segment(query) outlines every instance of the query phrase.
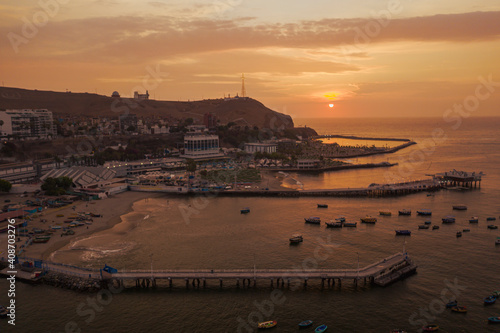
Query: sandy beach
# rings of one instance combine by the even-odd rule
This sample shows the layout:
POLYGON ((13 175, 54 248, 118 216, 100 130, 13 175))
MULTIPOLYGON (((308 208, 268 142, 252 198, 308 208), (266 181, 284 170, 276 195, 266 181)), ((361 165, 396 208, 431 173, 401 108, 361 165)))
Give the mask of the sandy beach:
MULTIPOLYGON (((153 198, 159 196, 164 196, 164 194, 143 192, 132 192, 128 191, 113 196, 103 200, 98 200, 89 202, 85 201, 77 201, 73 204, 60 208, 49 209, 45 210, 35 218, 30 221, 28 225, 29 231, 34 228, 49 229, 53 226, 59 226, 64 227, 68 225, 64 223, 68 216, 74 215, 78 212, 88 212, 102 215, 93 219, 92 224, 74 228, 75 235, 61 236, 62 230, 56 230, 48 243, 35 243, 25 248, 21 256, 47 260, 52 253, 66 246, 72 241, 84 238, 103 230, 109 229, 121 222, 121 216, 131 211, 134 202, 148 198, 153 198), (41 221, 46 219, 46 223, 41 221)), ((266 187, 272 190, 293 190, 283 186, 285 175, 271 171, 261 171, 262 179, 260 183, 260 187, 266 187)), ((0 197, 1 200, 10 199, 12 203, 18 203, 23 202, 32 196, 21 198, 18 196, 9 194, 0 197)), ((7 244, 7 234, 0 234, 0 244, 7 244)), ((27 239, 26 237, 19 237, 18 246, 24 244, 27 239)), ((0 251, 0 256, 4 256, 6 251, 3 247, 0 251)), ((2 225, 6 223, 2 221, 2 225)))

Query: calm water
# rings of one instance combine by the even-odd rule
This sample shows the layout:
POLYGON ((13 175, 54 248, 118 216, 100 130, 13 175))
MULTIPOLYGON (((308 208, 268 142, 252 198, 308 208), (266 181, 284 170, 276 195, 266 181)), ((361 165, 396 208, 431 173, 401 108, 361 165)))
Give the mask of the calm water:
MULTIPOLYGON (((500 216, 500 181, 499 177, 500 153, 499 118, 467 119, 458 130, 451 129, 448 124, 436 119, 332 120, 297 120, 324 133, 411 138, 420 144, 394 154, 360 158, 356 162, 391 160, 399 162, 399 166, 388 169, 356 170, 322 174, 317 176, 289 175, 307 188, 359 187, 387 180, 421 179, 427 174, 452 170, 482 171, 487 174, 480 190, 463 192, 441 191, 428 198, 425 193, 395 198, 303 198, 297 199, 265 198, 213 198, 205 201, 198 198, 158 198, 137 202, 119 227, 77 242, 55 254, 53 260, 100 268, 106 263, 119 269, 151 269, 188 268, 278 268, 294 270, 301 268, 356 268, 358 255, 361 267, 402 250, 404 241, 407 250, 419 267, 416 275, 385 288, 357 285, 345 280, 340 286, 322 290, 318 282, 311 281, 306 291, 301 288, 290 290, 284 289, 274 298, 268 282, 261 281, 256 289, 237 289, 234 281, 226 281, 223 290, 219 289, 217 282, 210 282, 206 290, 186 290, 182 281, 175 281, 173 290, 161 287, 156 290, 128 289, 105 300, 92 317, 86 302, 96 296, 54 288, 17 284, 18 310, 16 331, 1 321, 1 332, 63 332, 67 323, 73 321, 84 332, 247 332, 243 323, 274 319, 280 322, 273 332, 296 332, 298 322, 310 318, 317 324, 327 324, 332 332, 384 332, 399 327, 415 333, 427 318, 441 326, 441 332, 499 332, 500 327, 486 324, 486 317, 500 315, 500 303, 485 308, 481 300, 495 290, 500 290, 500 247, 493 244, 500 231, 486 229, 486 216, 500 216), (343 215, 353 222, 368 214, 377 215, 379 210, 411 209, 415 211, 424 208, 433 210, 432 222, 441 226, 439 230, 417 230, 417 226, 429 219, 421 217, 380 217, 377 225, 360 225, 355 229, 328 230, 323 226, 305 225, 302 218, 317 215, 327 220, 343 215), (440 295, 452 296, 449 285, 459 287, 458 301, 470 309, 466 315, 452 313, 441 309, 440 295), (287 239, 295 232, 303 233, 305 241, 298 246, 290 247, 287 239), (433 130, 441 129, 446 138, 437 145, 429 146, 433 130), (440 218, 451 213, 457 216, 456 225, 441 225, 440 218), (394 229, 412 229, 412 237, 394 237, 394 229), (452 211, 452 205, 463 203, 470 208, 464 212, 452 211), (474 215, 481 217, 478 225, 471 225, 465 220, 474 215), (457 239, 455 232, 469 227, 472 231, 457 239), (249 206, 251 214, 241 216, 239 209, 249 206), (316 209, 316 203, 328 203, 329 209, 316 209)), ((1 279, 0 290, 6 290, 6 281, 1 279)), ((2 292, 0 302, 5 304, 7 296, 2 292)))

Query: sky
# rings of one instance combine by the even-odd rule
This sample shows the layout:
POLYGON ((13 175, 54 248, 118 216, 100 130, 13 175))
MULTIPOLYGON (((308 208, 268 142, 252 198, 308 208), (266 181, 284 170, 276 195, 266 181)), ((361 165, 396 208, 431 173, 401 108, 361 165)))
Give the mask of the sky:
POLYGON ((132 97, 134 91, 144 92, 148 89, 152 98, 160 100, 196 100, 241 95, 242 73, 245 77, 246 95, 262 102, 271 109, 297 117, 459 117, 500 115, 500 2, 496 0, 357 0, 351 1, 329 0, 183 0, 140 1, 136 0, 22 0, 12 1, 0 0, 0 76, 3 86, 31 89, 96 93, 109 96, 115 90, 125 97, 132 97))

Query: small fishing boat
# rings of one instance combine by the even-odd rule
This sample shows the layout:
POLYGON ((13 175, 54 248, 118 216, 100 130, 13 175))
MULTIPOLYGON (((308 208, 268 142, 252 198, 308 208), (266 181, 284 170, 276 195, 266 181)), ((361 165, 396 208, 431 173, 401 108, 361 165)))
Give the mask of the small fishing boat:
POLYGON ((344 222, 343 226, 346 227, 355 227, 357 226, 357 222, 344 222))
POLYGON ((302 235, 298 234, 294 234, 290 239, 289 238, 290 244, 295 244, 303 242, 303 238, 302 235))
POLYGON ((430 216, 432 215, 432 211, 431 211, 427 209, 422 209, 424 210, 419 210, 417 211, 417 215, 426 216, 430 216))
POLYGON ((301 328, 303 328, 311 326, 313 323, 313 321, 311 320, 306 320, 301 322, 297 325, 301 328))
POLYGON ((490 229, 498 229, 498 226, 494 225, 488 225, 487 228, 490 229))
POLYGON ((329 222, 325 222, 325 223, 328 229, 329 228, 342 228, 343 224, 343 222, 335 222, 331 221, 329 222))
POLYGON ((430 324, 432 325, 429 325, 422 327, 422 330, 427 332, 436 331, 439 329, 439 326, 434 324, 430 324))
POLYGON ((500 298, 500 291, 494 291, 492 294, 493 296, 498 298, 499 296, 500 298))
POLYGON ((497 298, 494 296, 489 296, 485 298, 484 299, 484 303, 487 305, 493 304, 495 303, 497 298))
MULTIPOLYGON (((495 244, 498 245, 500 245, 500 237, 497 237, 496 241, 495 239, 495 244)), ((496 295, 496 296, 500 296, 500 295, 496 295)))
POLYGON ((447 224, 451 223, 455 223, 456 220, 454 216, 447 216, 444 218, 442 218, 442 223, 447 224))
POLYGON ((407 216, 411 215, 411 210, 407 210, 406 209, 398 211, 398 214, 401 215, 407 216))
POLYGON ((61 234, 64 235, 69 235, 67 236, 71 235, 74 235, 75 233, 73 230, 69 229, 67 230, 66 230, 61 234))
POLYGON ((463 229, 462 232, 470 232, 470 229, 466 228, 467 229, 463 229))
POLYGON ((424 223, 425 225, 429 225, 433 222, 429 221, 425 221, 424 223))
POLYGON ((393 214, 389 211, 379 211, 379 214, 382 216, 390 216, 393 214))
POLYGON ((455 300, 453 300, 451 301, 446 304, 446 308, 452 308, 457 306, 458 304, 459 303, 455 300))
POLYGON ((362 223, 364 223, 373 224, 377 222, 377 219, 373 217, 369 216, 364 217, 366 218, 362 218, 360 219, 362 223))
POLYGON ((246 214, 250 213, 250 208, 246 207, 240 210, 241 215, 242 214, 246 214))
POLYGON ((316 224, 320 224, 321 222, 320 218, 318 217, 308 217, 310 218, 305 218, 305 223, 316 224))
POLYGON ((496 217, 487 217, 486 220, 489 221, 495 221, 496 219, 496 217))
POLYGON ((432 228, 432 230, 435 230, 441 228, 437 225, 434 225, 432 228))
POLYGON ((37 236, 33 239, 33 243, 46 243, 50 240, 51 236, 49 235, 40 235, 42 236, 37 236))
POLYGON ((320 208, 328 208, 328 205, 326 204, 317 204, 317 207, 320 208))
POLYGON ((396 235, 411 235, 411 231, 409 230, 395 230, 396 235))
POLYGON ((453 205, 453 210, 467 210, 467 206, 462 204, 460 205, 453 205))
POLYGON ((327 329, 327 325, 321 325, 317 327, 316 328, 314 332, 317 333, 321 333, 326 331, 327 329))
POLYGON ((451 308, 451 311, 459 313, 465 313, 467 312, 467 308, 464 306, 455 306, 451 308))
POLYGON ((477 223, 479 222, 479 218, 474 216, 475 217, 471 217, 469 220, 469 223, 477 223))
POLYGON ((462 237, 462 232, 460 231, 459 230, 456 234, 457 239, 458 237, 462 237))
POLYGON ((418 229, 429 229, 429 225, 424 225, 426 224, 422 225, 418 225, 418 229))
POLYGON ((389 332, 391 333, 406 333, 408 332, 402 329, 394 329, 389 332))
POLYGON ((261 329, 268 329, 276 326, 277 325, 277 321, 268 321, 264 322, 258 323, 258 328, 261 329))
POLYGON ((339 216, 339 217, 335 219, 336 221, 341 222, 345 222, 346 220, 347 219, 343 216, 339 216))
POLYGON ((489 317, 488 320, 489 323, 500 323, 500 316, 498 317, 489 317))
POLYGON ((51 229, 56 230, 63 229, 61 228, 63 227, 59 226, 55 225, 57 226, 51 226, 51 229))

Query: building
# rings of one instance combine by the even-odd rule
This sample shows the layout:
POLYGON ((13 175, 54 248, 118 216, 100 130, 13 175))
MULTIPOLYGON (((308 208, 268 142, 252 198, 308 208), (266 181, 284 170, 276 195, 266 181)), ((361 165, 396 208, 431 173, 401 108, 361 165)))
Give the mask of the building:
POLYGON ((184 158, 195 159, 216 159, 224 157, 224 154, 220 152, 219 143, 219 135, 210 135, 202 133, 186 133, 184 140, 184 154, 180 156, 184 158))
POLYGON ((111 96, 113 98, 120 98, 120 94, 116 91, 114 91, 111 96))
POLYGON ((53 119, 52 112, 45 109, 9 109, 0 111, 0 136, 16 136, 20 138, 31 138, 35 139, 48 138, 55 135, 55 127, 53 123, 53 119))
POLYGON ((277 144, 275 143, 245 143, 244 146, 244 150, 245 152, 253 154, 257 152, 265 153, 269 153, 269 154, 278 152, 277 151, 277 144))
POLYGON ((134 92, 134 99, 139 100, 148 100, 149 98, 149 94, 147 90, 146 89, 146 94, 139 94, 139 92, 137 91, 134 92))
POLYGON ((205 127, 209 129, 216 128, 217 126, 218 119, 217 118, 214 114, 210 113, 205 113, 204 116, 204 123, 205 127))
POLYGON ((136 114, 124 114, 119 116, 119 125, 120 131, 124 132, 128 130, 131 126, 134 127, 134 132, 137 128, 137 126, 138 120, 136 114))
POLYGON ((320 165, 320 161, 318 160, 310 160, 304 159, 302 160, 298 160, 297 163, 297 168, 300 169, 311 169, 318 168, 320 165))
POLYGON ((42 176, 50 171, 59 167, 59 164, 52 159, 43 159, 29 162, 4 164, 0 165, 0 178, 8 181, 13 184, 19 183, 32 182, 38 180, 42 176))

